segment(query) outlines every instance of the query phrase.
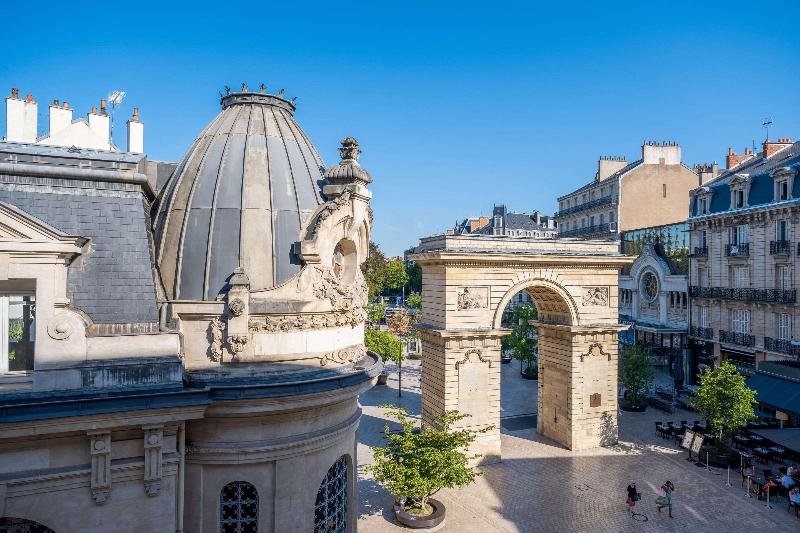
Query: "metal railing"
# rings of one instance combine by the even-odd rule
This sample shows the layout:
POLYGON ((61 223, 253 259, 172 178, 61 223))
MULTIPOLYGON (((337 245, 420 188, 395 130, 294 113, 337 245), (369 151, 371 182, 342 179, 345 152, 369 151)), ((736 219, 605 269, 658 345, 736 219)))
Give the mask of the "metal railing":
POLYGON ((708 257, 708 247, 695 247, 693 256, 696 257, 708 257))
POLYGON ((726 256, 732 257, 743 256, 749 256, 749 243, 743 243, 739 244, 727 244, 725 250, 726 256))
POLYGON ((760 303, 770 303, 789 304, 796 303, 797 298, 796 296, 797 290, 746 288, 710 287, 690 286, 690 296, 698 298, 707 298, 746 301, 760 303))
POLYGON ((709 327, 705 327, 691 326, 690 329, 690 335, 696 337, 713 340, 714 336, 713 329, 709 327))
POLYGON ((775 241, 770 241, 770 255, 783 254, 788 254, 790 251, 790 241, 786 240, 779 240, 775 241))
POLYGON ((755 337, 752 335, 744 333, 734 332, 723 330, 719 330, 719 338, 720 342, 734 344, 742 346, 751 347, 755 345, 755 337))
POLYGON ((607 205, 612 205, 617 203, 618 197, 616 196, 608 196, 593 200, 556 212, 554 217, 560 217, 607 205))
POLYGON ((793 344, 791 340, 783 339, 776 339, 769 337, 764 337, 764 346, 766 350, 794 356, 800 356, 800 346, 793 344))
POLYGON ((559 237, 570 237, 594 234, 599 233, 607 233, 616 231, 616 223, 607 223, 569 230, 559 232, 559 237))

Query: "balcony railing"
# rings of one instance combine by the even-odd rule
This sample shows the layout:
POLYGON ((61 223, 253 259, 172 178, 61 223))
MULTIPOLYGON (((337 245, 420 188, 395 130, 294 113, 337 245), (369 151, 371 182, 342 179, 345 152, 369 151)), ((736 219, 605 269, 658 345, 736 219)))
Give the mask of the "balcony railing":
POLYGON ((571 230, 563 230, 559 232, 559 237, 571 237, 587 235, 599 233, 607 233, 616 231, 616 223, 606 223, 582 228, 578 228, 571 230))
POLYGON ((754 346, 755 342, 755 337, 752 335, 744 333, 734 332, 723 330, 719 330, 719 338, 721 342, 743 346, 750 347, 754 346))
POLYGON ((800 356, 800 346, 793 344, 791 340, 781 339, 776 339, 769 337, 764 337, 764 346, 766 350, 793 356, 800 356))
POLYGON ((694 337, 713 340, 714 336, 713 329, 708 327, 704 327, 690 326, 690 335, 694 337))
POLYGON ((745 256, 749 256, 749 243, 742 243, 740 244, 730 244, 726 245, 725 251, 727 256, 732 257, 745 256))
POLYGON ((695 247, 693 256, 696 257, 708 257, 708 247, 695 247))
POLYGON ((608 196, 593 200, 556 212, 554 216, 556 217, 560 217, 607 205, 617 204, 618 196, 608 196))
POLYGON ((796 290, 745 288, 711 287, 690 286, 690 296, 698 298, 707 298, 733 300, 760 303, 792 304, 796 302, 796 290))
POLYGON ((770 255, 784 254, 788 254, 790 251, 790 241, 786 240, 779 240, 775 241, 770 241, 770 255))

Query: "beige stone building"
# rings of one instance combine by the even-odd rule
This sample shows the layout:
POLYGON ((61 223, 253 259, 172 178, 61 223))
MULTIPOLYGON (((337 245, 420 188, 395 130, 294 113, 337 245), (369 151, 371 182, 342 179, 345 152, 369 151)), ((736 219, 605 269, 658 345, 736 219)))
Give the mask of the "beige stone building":
POLYGON ((618 238, 621 232, 642 228, 667 225, 685 221, 688 213, 687 193, 701 184, 700 175, 682 163, 680 145, 670 142, 661 143, 647 142, 642 145, 642 155, 639 160, 629 163, 624 157, 606 156, 599 160, 597 173, 591 182, 574 191, 559 198, 559 210, 555 215, 560 237, 597 238, 618 238))
POLYGON ((797 361, 800 354, 800 316, 798 312, 796 282, 800 277, 798 238, 800 234, 800 204, 798 200, 798 169, 800 165, 800 144, 782 138, 777 142, 765 141, 762 152, 727 158, 731 166, 720 177, 691 192, 692 209, 689 225, 691 232, 691 347, 694 357, 708 365, 727 360, 735 363, 742 372, 751 375, 762 361, 797 361))
MULTIPOLYGON (((382 366, 363 346, 366 288, 359 266, 367 253, 371 225, 369 175, 358 163, 359 146, 352 137, 342 141, 340 164, 326 169, 313 145, 294 119, 295 104, 285 97, 245 88, 221 97, 221 111, 197 137, 173 172, 164 177, 143 155, 81 147, 15 142, 0 142, 0 394, 0 532, 77 533, 114 531, 147 532, 351 532, 356 530, 356 431, 361 413, 357 395, 372 385, 382 366)), ((9 114, 9 132, 20 130, 20 114, 9 114)), ((16 91, 7 102, 18 105, 16 91)))

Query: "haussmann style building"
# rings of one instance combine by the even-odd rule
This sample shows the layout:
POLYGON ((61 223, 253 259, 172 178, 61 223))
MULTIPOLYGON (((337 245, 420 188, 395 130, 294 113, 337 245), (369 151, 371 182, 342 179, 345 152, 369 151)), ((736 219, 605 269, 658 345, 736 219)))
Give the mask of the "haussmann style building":
POLYGON ((378 358, 363 348, 366 290, 359 266, 367 252, 371 226, 369 175, 358 163, 359 146, 351 137, 342 142, 340 163, 327 169, 310 140, 294 119, 295 104, 280 94, 246 90, 223 95, 220 112, 196 138, 179 164, 154 164, 145 157, 138 113, 129 132, 129 152, 120 151, 110 140, 105 106, 74 122, 62 103, 51 107, 51 133, 37 137, 36 101, 15 91, 7 99, 8 133, 0 148, 0 444, 0 532, 351 532, 356 530, 356 430, 361 415, 357 394, 370 387, 381 368, 378 358))

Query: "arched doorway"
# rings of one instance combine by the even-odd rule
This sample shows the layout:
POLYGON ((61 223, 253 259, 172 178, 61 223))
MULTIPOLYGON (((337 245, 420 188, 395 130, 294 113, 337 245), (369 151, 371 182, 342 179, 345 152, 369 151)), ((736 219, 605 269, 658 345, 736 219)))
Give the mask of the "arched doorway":
POLYGON ((619 253, 618 243, 610 241, 541 240, 523 239, 500 240, 490 237, 439 236, 423 239, 412 258, 421 266, 423 272, 422 341, 422 411, 424 423, 431 423, 441 411, 456 409, 471 415, 463 423, 476 427, 492 425, 495 429, 481 436, 474 451, 482 454, 484 464, 500 459, 499 407, 500 343, 509 331, 501 327, 502 315, 507 303, 521 290, 527 291, 536 303, 539 315, 536 325, 539 337, 539 395, 537 409, 537 431, 573 450, 590 448, 616 439, 618 331, 628 328, 618 323, 617 299, 619 270, 634 260, 619 253))

